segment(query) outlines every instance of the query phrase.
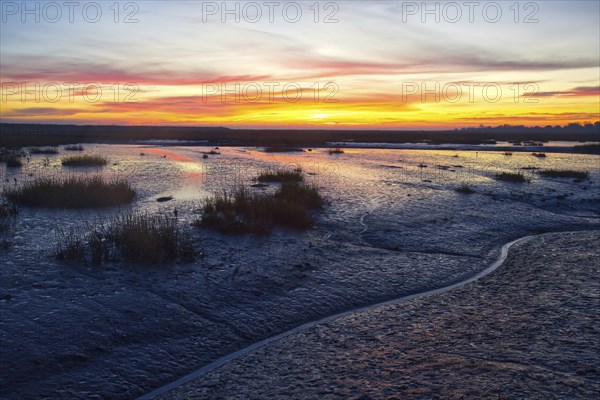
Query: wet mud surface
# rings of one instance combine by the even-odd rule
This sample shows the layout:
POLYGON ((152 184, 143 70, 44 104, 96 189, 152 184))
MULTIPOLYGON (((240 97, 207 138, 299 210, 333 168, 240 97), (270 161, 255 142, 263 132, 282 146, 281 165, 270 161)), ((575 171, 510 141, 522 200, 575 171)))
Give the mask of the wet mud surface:
POLYGON ((478 399, 549 398, 590 399, 600 396, 600 347, 597 339, 600 334, 600 305, 598 269, 600 254, 597 247, 600 231, 543 235, 513 247, 506 262, 495 271, 480 280, 448 292, 354 314, 312 328, 253 351, 161 397, 165 399, 254 399, 277 398, 312 399, 356 399, 360 398, 411 399, 451 398, 478 399))
POLYGON ((85 152, 107 156, 110 165, 97 171, 61 168, 60 156, 35 156, 20 170, 1 168, 0 177, 5 187, 41 176, 99 174, 106 176, 124 176, 133 181, 138 194, 132 206, 103 210, 51 210, 22 208, 11 229, 1 233, 0 328, 2 373, 0 379, 0 397, 12 399, 45 398, 134 398, 172 381, 224 355, 309 321, 350 309, 461 281, 487 267, 497 257, 500 246, 514 238, 541 232, 599 228, 600 168, 597 155, 553 154, 543 161, 524 153, 507 158, 498 153, 447 151, 353 149, 333 158, 322 148, 309 153, 271 155, 253 148, 221 148, 221 155, 202 156, 211 149, 196 147, 97 145, 87 147, 85 152), (239 183, 250 184, 255 175, 266 168, 291 168, 302 167, 309 181, 318 184, 327 206, 315 215, 315 228, 305 232, 277 230, 270 237, 226 236, 189 226, 199 216, 203 197, 239 183), (202 256, 190 264, 150 266, 120 264, 73 264, 56 261, 52 255, 61 232, 75 229, 83 233, 126 210, 172 215, 176 207, 180 226, 191 237, 202 256), (591 178, 582 182, 541 178, 530 171, 531 183, 519 185, 494 180, 497 171, 531 168, 565 168, 589 171, 591 178), (476 192, 468 195, 455 192, 462 185, 470 185, 476 192))

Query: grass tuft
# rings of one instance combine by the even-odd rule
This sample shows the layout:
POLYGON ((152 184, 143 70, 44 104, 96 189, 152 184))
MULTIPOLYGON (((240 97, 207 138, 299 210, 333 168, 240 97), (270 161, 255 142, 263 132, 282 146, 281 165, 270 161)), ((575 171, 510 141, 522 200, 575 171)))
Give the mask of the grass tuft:
POLYGON ((26 156, 26 153, 19 151, 12 151, 8 150, 0 149, 0 162, 5 163, 7 167, 12 167, 14 168, 22 166, 21 158, 26 156))
POLYGON ((0 162, 5 162, 6 158, 12 157, 16 157, 20 158, 24 157, 28 154, 27 153, 23 151, 9 150, 2 148, 0 148, 0 162))
POLYGON ((557 178, 571 178, 583 180, 589 178, 589 173, 584 171, 566 170, 543 170, 538 173, 544 177, 557 178))
POLYGON ((96 264, 106 260, 122 260, 128 262, 148 265, 169 262, 192 262, 196 254, 190 236, 179 229, 177 219, 163 215, 153 216, 147 214, 129 213, 114 217, 108 226, 102 226, 85 235, 72 230, 66 234, 61 233, 55 255, 60 260, 81 262, 89 260, 96 264))
MULTIPOLYGON (((244 233, 251 233, 262 235, 270 233, 276 225, 302 230, 312 227, 313 221, 310 210, 322 208, 323 200, 316 186, 306 184, 302 182, 303 177, 299 171, 295 171, 293 178, 286 175, 286 180, 282 180, 280 188, 273 193, 255 192, 244 186, 240 186, 231 191, 226 191, 214 195, 206 200, 203 209, 203 216, 195 225, 212 228, 225 233, 239 234, 244 233), (299 174, 300 181, 296 180, 299 174)), ((282 179, 281 175, 275 174, 268 179, 282 179)))
POLYGON ((456 192, 464 194, 471 194, 475 193, 475 190, 466 185, 464 185, 456 189, 456 192))
POLYGON ((135 192, 128 181, 120 179, 107 180, 99 176, 90 177, 76 177, 40 178, 9 189, 5 190, 6 197, 17 204, 33 207, 62 208, 81 208, 110 207, 129 203, 135 198, 135 192))
POLYGON ((14 224, 15 218, 18 213, 18 208, 14 205, 9 205, 0 201, 0 232, 3 232, 7 230, 14 224))
POLYGON ((344 152, 344 150, 343 149, 339 147, 334 147, 336 148, 329 149, 328 152, 330 154, 343 154, 344 152))
POLYGON ((115 218, 104 235, 107 241, 115 246, 125 261, 149 264, 171 261, 191 261, 194 257, 193 245, 189 235, 183 234, 178 227, 177 219, 166 216, 151 216, 147 214, 125 214, 115 218))
POLYGON ((81 233, 72 229, 67 232, 61 231, 59 233, 59 240, 56 249, 55 255, 56 259, 64 261, 80 262, 85 260, 85 243, 81 233))
POLYGON ((284 182, 274 196, 277 199, 281 202, 288 204, 295 204, 310 209, 316 209, 321 208, 323 204, 323 200, 319 193, 318 189, 316 185, 303 184, 298 184, 290 182, 284 182))
POLYGON ((528 180, 523 173, 519 172, 514 173, 512 172, 503 172, 495 176, 496 180, 511 182, 516 183, 520 183, 529 182, 529 178, 528 180))
POLYGON ((68 145, 63 148, 67 151, 83 151, 84 149, 85 148, 81 145, 68 145))
POLYGON ((573 151, 577 153, 594 154, 600 154, 600 144, 594 143, 588 143, 590 144, 577 145, 573 147, 573 151))
POLYGON ((61 161, 62 166, 73 166, 77 167, 86 166, 102 166, 107 164, 107 159, 104 157, 96 155, 84 154, 86 155, 80 155, 70 156, 64 157, 61 161))
POLYGON ((258 182, 301 182, 303 179, 303 175, 301 169, 290 170, 286 170, 282 169, 280 170, 271 170, 261 173, 258 177, 258 182))
POLYGON ((21 160, 18 156, 14 155, 9 155, 4 158, 4 162, 5 162, 7 167, 12 168, 18 168, 22 166, 23 164, 21 160))
POLYGON ((29 149, 30 154, 40 154, 51 155, 58 154, 59 152, 58 148, 53 147, 43 148, 36 148, 34 147, 29 149))
POLYGON ((266 234, 270 232, 272 228, 272 218, 269 216, 272 210, 269 210, 271 203, 268 196, 252 192, 247 188, 240 186, 230 191, 225 191, 216 194, 206 200, 203 209, 203 215, 201 220, 197 224, 201 226, 213 228, 224 233, 231 233, 236 234, 245 233, 266 234))
POLYGON ((13 216, 18 214, 18 209, 13 205, 9 205, 5 203, 1 202, 0 203, 0 218, 5 218, 13 216))

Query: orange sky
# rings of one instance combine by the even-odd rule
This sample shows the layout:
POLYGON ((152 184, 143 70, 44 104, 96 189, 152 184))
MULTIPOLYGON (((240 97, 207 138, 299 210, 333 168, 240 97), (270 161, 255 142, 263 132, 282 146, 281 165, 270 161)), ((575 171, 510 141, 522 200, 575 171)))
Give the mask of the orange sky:
POLYGON ((203 126, 422 129, 505 124, 543 125, 600 120, 600 38, 598 2, 540 2, 537 10, 528 8, 528 2, 519 2, 519 13, 501 1, 500 19, 493 23, 490 11, 461 9, 461 20, 440 2, 428 4, 431 13, 405 6, 410 2, 377 1, 364 3, 349 1, 319 3, 319 13, 307 2, 295 2, 303 17, 292 23, 295 9, 275 10, 270 17, 264 8, 261 17, 230 2, 230 15, 197 1, 169 2, 141 1, 137 10, 124 10, 117 16, 102 2, 102 19, 94 23, 75 9, 72 22, 66 16, 53 24, 49 19, 57 17, 41 3, 38 23, 33 15, 21 15, 21 9, 3 9, 1 32, 2 93, 0 119, 4 122, 45 122, 86 124, 195 125, 203 126))

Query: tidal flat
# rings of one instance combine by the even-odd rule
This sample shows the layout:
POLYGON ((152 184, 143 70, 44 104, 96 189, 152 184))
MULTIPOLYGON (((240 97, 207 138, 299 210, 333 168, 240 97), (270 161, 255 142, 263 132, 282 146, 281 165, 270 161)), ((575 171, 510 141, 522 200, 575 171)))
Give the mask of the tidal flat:
POLYGON ((312 399, 383 398, 438 399, 477 398, 481 399, 548 398, 589 399, 600 396, 600 378, 598 374, 600 348, 596 339, 600 333, 597 267, 600 259, 596 244, 600 239, 600 232, 571 232, 536 235, 511 248, 507 259, 497 270, 477 281, 447 292, 358 312, 311 328, 253 351, 159 397, 163 399, 254 399, 277 398, 312 399))
POLYGON ((0 394, 4 398, 134 398, 172 381, 224 355, 291 328, 331 314, 459 282, 486 268, 497 256, 502 245, 516 238, 537 233, 600 229, 600 156, 557 152, 540 159, 522 151, 509 157, 498 151, 370 149, 345 149, 343 154, 332 154, 324 147, 309 152, 269 153, 254 147, 199 147, 193 146, 85 144, 85 152, 106 159, 106 166, 62 167, 63 148, 56 154, 33 154, 17 169, 0 164, 0 177, 4 191, 44 177, 97 176, 129 180, 136 193, 131 203, 109 208, 55 209, 21 206, 0 234, 2 349, 0 360, 4 366, 0 394), (313 211, 314 226, 304 231, 276 227, 269 235, 229 235, 191 225, 201 216, 204 198, 242 184, 265 194, 277 189, 278 183, 257 184, 256 177, 265 170, 301 169, 307 182, 318 187, 324 199, 323 208, 313 211), (132 210, 173 219, 196 251, 194 261, 146 265, 110 259, 96 264, 88 256, 77 262, 58 261, 54 255, 60 239, 69 231, 82 236, 132 210), (571 170, 588 173, 584 179, 547 176, 537 171, 571 170), (497 180, 501 173, 520 173, 526 178, 523 182, 497 180))

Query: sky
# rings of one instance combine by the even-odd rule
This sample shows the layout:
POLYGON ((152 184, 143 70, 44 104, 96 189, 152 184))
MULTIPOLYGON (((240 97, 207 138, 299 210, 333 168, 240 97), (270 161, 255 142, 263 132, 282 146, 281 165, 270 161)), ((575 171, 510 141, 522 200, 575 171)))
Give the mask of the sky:
POLYGON ((0 1, 0 78, 2 86, 0 118, 1 122, 149 125, 220 126, 254 128, 409 129, 438 129, 509 124, 535 126, 593 122, 600 120, 600 1, 458 1, 454 2, 366 1, 195 1, 44 1, 16 2, 0 1))

